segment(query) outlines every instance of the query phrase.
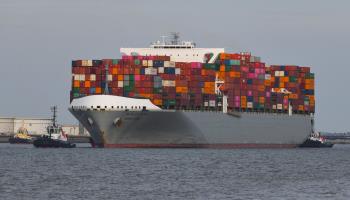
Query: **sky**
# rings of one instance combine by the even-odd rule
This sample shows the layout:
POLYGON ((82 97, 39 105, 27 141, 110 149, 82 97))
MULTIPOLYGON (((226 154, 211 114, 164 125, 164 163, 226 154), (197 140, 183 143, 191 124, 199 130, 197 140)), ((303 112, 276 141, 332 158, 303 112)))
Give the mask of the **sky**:
POLYGON ((234 52, 249 51, 253 54, 261 57, 264 62, 272 64, 311 66, 316 78, 315 82, 316 108, 315 120, 316 129, 320 131, 339 132, 350 131, 349 115, 350 107, 350 94, 349 89, 350 63, 348 59, 350 51, 350 1, 304 0, 285 1, 273 0, 244 0, 240 1, 228 0, 208 1, 178 0, 174 1, 158 0, 136 1, 98 0, 30 0, 0 0, 0 7, 0 117, 51 117, 50 106, 58 105, 58 121, 65 124, 78 124, 68 111, 71 82, 71 60, 80 59, 120 58, 119 47, 147 47, 152 41, 159 40, 161 36, 173 31, 180 32, 182 39, 195 41, 198 47, 224 47, 226 51, 234 52))

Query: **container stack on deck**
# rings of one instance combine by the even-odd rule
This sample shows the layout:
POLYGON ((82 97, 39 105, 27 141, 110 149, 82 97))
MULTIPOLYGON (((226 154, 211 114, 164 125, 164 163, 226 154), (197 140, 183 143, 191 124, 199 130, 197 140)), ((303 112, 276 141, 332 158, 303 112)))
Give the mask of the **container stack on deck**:
POLYGON ((233 54, 221 53, 215 63, 202 63, 194 62, 188 63, 171 61, 169 56, 124 56, 120 59, 86 60, 76 60, 72 62, 72 82, 71 99, 92 95, 107 93, 113 95, 138 98, 148 98, 156 105, 165 109, 187 109, 220 110, 222 105, 222 96, 215 93, 215 82, 216 78, 225 82, 219 89, 228 97, 228 106, 229 110, 264 112, 287 112, 290 104, 294 113, 313 113, 315 109, 314 88, 314 74, 310 72, 310 68, 306 67, 277 65, 267 66, 258 57, 252 56, 248 53, 233 54))

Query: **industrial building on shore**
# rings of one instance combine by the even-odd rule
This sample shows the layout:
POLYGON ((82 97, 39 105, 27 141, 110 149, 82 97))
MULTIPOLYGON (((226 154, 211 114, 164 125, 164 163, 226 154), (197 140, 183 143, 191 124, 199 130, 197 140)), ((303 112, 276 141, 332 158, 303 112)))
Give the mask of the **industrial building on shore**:
MULTIPOLYGON (((19 129, 23 129, 23 128, 27 130, 28 134, 33 135, 41 135, 46 133, 46 127, 52 123, 52 119, 50 118, 40 118, 18 117, 0 117, 0 135, 12 135, 18 132, 19 129)), ((90 134, 81 126, 77 125, 69 125, 65 124, 61 126, 63 130, 66 134, 74 136, 86 136, 90 134)))

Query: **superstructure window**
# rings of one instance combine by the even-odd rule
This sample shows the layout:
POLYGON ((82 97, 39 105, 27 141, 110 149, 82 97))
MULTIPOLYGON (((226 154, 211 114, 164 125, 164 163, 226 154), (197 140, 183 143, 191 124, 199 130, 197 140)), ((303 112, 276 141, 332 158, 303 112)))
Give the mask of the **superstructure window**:
POLYGON ((117 106, 117 109, 119 109, 119 106, 117 106))
POLYGON ((123 109, 123 106, 121 106, 121 109, 123 109))
POLYGON ((97 108, 100 108, 100 106, 97 106, 97 108))

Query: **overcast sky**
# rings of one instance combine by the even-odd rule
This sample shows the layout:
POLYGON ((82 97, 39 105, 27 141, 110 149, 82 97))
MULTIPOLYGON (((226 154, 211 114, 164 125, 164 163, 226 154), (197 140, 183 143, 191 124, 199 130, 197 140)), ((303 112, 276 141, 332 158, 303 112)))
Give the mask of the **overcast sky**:
POLYGON ((0 0, 0 93, 0 116, 43 117, 50 117, 49 107, 57 104, 59 108, 59 122, 69 124, 78 123, 67 110, 69 103, 69 94, 71 83, 71 59, 86 59, 119 58, 119 47, 147 47, 151 41, 160 39, 160 36, 172 31, 180 32, 183 39, 194 40, 199 47, 222 47, 231 52, 250 51, 269 64, 291 64, 305 66, 311 66, 316 75, 316 129, 323 131, 350 131, 349 113, 350 107, 349 77, 350 73, 349 55, 350 51, 350 1, 295 0, 291 1, 268 0, 216 1, 200 1, 178 0, 174 1, 154 0, 141 1, 91 0, 59 0, 55 1, 45 0, 0 0))

